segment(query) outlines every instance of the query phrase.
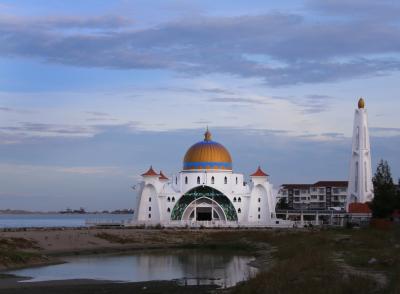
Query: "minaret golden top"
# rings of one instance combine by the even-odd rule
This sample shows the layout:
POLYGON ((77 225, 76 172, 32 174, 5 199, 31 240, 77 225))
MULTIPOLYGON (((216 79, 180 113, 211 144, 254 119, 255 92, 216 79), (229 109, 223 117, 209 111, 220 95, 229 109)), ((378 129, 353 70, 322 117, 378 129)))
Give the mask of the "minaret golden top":
POLYGON ((364 109, 365 107, 365 102, 363 98, 360 98, 358 102, 358 108, 360 109, 364 109))
POLYGON ((208 126, 204 135, 204 140, 207 141, 211 141, 212 137, 211 133, 208 128, 208 126))

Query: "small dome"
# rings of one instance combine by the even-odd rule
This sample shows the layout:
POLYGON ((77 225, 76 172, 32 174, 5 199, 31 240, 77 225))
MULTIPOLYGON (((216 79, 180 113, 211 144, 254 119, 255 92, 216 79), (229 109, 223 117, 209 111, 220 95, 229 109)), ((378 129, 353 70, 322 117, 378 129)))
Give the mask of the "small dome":
POLYGON ((186 153, 184 158, 183 169, 184 170, 232 170, 232 160, 230 155, 227 149, 222 145, 212 140, 212 136, 208 128, 204 136, 204 140, 197 143, 191 146, 186 153))
POLYGON ((358 102, 358 108, 360 109, 364 109, 365 107, 365 102, 363 98, 360 98, 358 102))

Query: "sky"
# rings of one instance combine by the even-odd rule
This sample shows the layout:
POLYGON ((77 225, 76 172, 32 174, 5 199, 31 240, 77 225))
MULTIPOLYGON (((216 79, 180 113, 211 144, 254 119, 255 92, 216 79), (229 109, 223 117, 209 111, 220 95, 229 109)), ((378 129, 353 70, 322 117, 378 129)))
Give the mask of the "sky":
POLYGON ((348 176, 354 111, 359 97, 364 97, 369 116, 373 166, 381 159, 388 160, 396 183, 400 173, 400 101, 398 97, 400 72, 400 2, 363 0, 248 1, 168 0, 114 1, 96 0, 64 1, 44 0, 2 1, 0 5, 0 209, 55 210, 84 207, 88 210, 133 208, 137 196, 131 188, 150 165, 170 176, 180 171, 184 154, 191 145, 202 139, 206 126, 210 128, 214 140, 223 144, 232 154, 234 171, 248 175, 260 165, 268 173, 275 188, 284 183, 311 183, 321 180, 346 180, 348 176))

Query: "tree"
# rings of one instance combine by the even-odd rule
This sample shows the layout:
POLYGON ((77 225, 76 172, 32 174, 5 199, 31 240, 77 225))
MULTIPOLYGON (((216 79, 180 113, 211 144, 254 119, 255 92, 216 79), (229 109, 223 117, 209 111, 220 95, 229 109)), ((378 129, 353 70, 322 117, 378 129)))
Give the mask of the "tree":
POLYGON ((375 174, 373 178, 374 192, 374 198, 372 202, 372 206, 373 216, 382 218, 389 217, 396 207, 398 203, 398 198, 396 194, 396 188, 393 181, 391 173, 390 167, 387 161, 381 160, 378 165, 375 174))
POLYGON ((279 200, 276 206, 276 209, 285 210, 289 209, 289 208, 286 198, 283 198, 279 199, 279 200))

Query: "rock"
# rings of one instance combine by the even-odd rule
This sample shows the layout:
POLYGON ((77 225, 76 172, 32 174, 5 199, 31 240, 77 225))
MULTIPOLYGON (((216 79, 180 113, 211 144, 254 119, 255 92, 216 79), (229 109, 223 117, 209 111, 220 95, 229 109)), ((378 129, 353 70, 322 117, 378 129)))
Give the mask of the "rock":
POLYGON ((395 247, 397 249, 399 249, 400 248, 400 244, 395 244, 394 248, 395 247))
POLYGON ((375 258, 371 258, 368 262, 368 264, 376 264, 377 263, 377 259, 375 258))

